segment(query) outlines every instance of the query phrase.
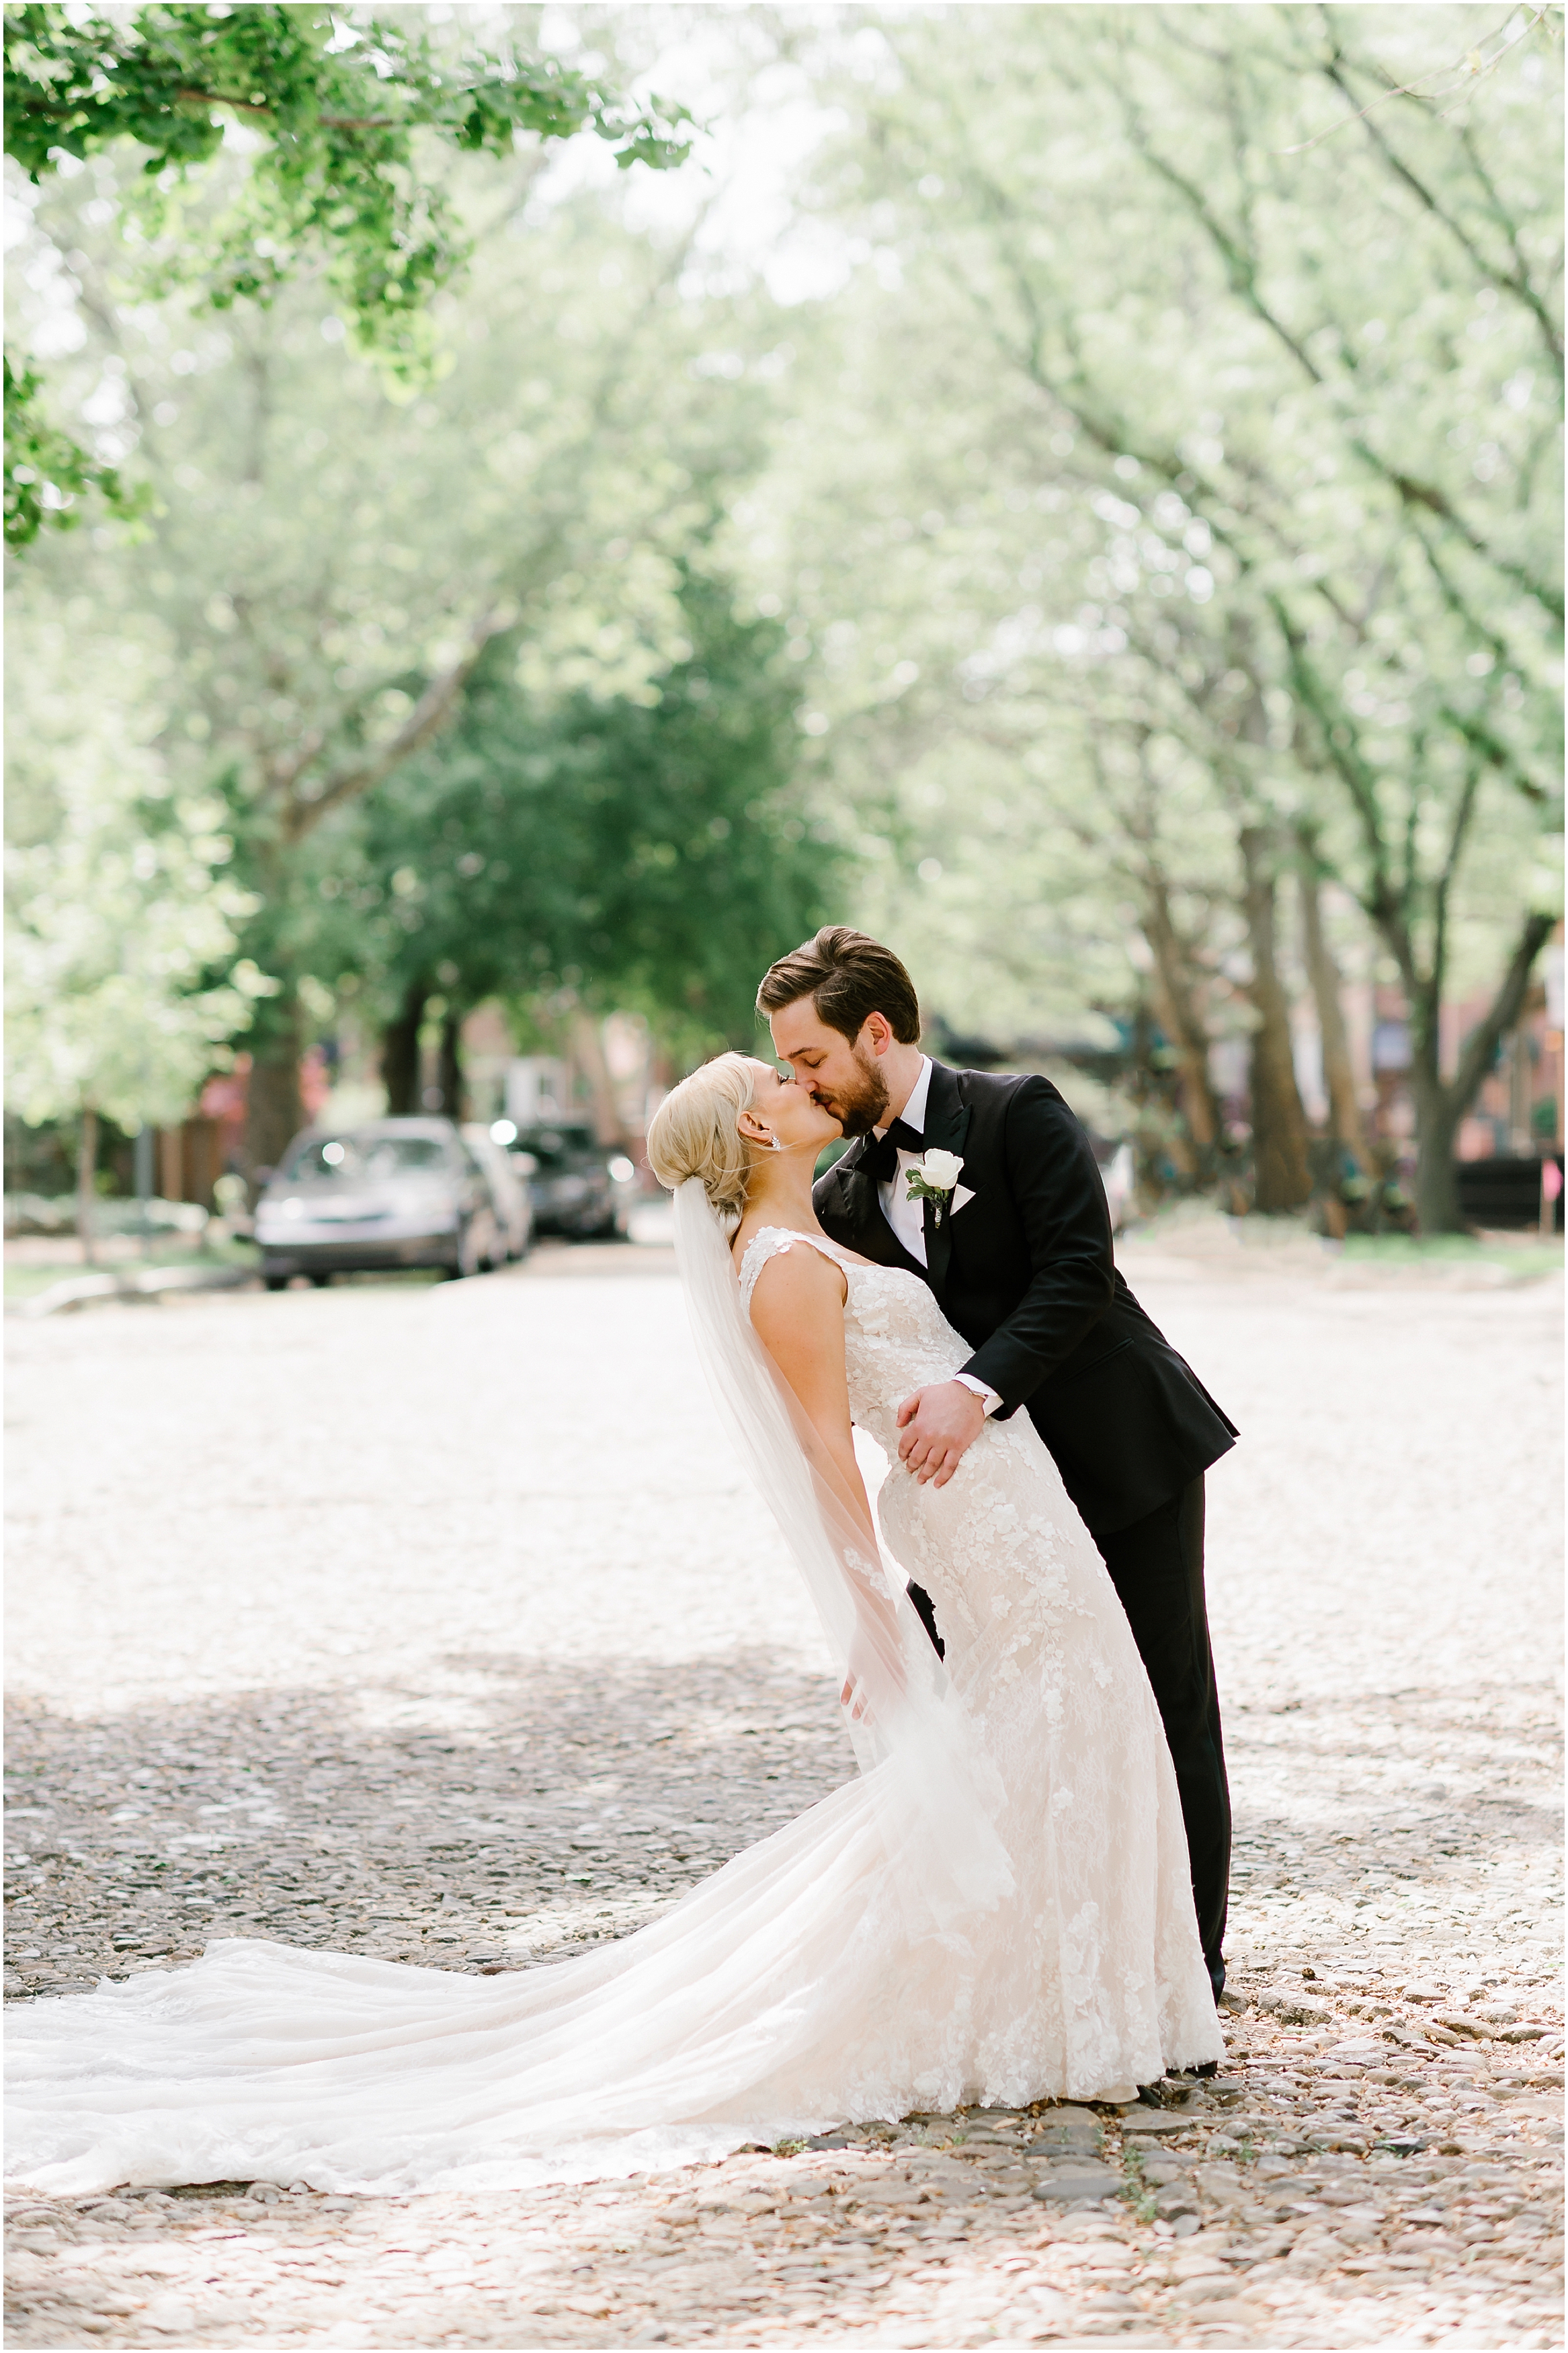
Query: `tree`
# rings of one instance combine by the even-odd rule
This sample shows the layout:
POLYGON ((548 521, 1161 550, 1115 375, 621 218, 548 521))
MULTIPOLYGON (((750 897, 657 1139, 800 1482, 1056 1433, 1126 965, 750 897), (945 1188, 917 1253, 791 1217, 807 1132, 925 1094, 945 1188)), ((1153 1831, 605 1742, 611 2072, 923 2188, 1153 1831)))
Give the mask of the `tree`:
MULTIPOLYGON (((1232 800, 1257 965, 1268 885, 1292 860, 1296 820, 1311 827, 1318 858, 1357 898, 1408 993, 1417 1043, 1420 1213, 1429 1231, 1453 1226, 1452 1131, 1551 923, 1542 841, 1557 821, 1557 675, 1562 602, 1555 517, 1562 372, 1557 293, 1555 53, 1539 38, 1489 41, 1468 101, 1434 103, 1415 68, 1444 56, 1468 12, 1284 8, 966 13, 963 45, 929 16, 889 23, 869 83, 833 82, 858 121, 817 172, 813 205, 858 226, 889 281, 859 338, 893 409, 921 418, 920 468, 948 471, 943 403, 985 469, 930 526, 952 576, 967 549, 966 637, 947 657, 952 725, 999 734, 1072 686, 1105 711, 1126 706, 1131 673, 1147 718, 1197 753, 1232 800), (1490 955, 1492 1002, 1473 1055, 1438 1079, 1436 1016, 1459 928, 1467 963, 1490 955)), ((902 564, 927 532, 910 484, 902 564)))
MULTIPOLYGON (((1447 992, 1454 897, 1493 759, 1464 736, 1414 745, 1417 785, 1447 784, 1437 824, 1421 825, 1417 812, 1397 831, 1392 823, 1376 764, 1366 756, 1357 728, 1329 707, 1301 631, 1281 612, 1279 624, 1291 655, 1291 676, 1300 693, 1305 757, 1345 783, 1360 825, 1359 896, 1394 962, 1411 1017, 1411 1085, 1418 1119, 1417 1209, 1426 1231, 1462 1230, 1454 1155, 1456 1132, 1492 1065, 1502 1039, 1518 1022, 1535 961, 1557 924, 1552 879, 1541 877, 1549 903, 1525 907, 1501 976, 1493 983, 1489 1005, 1467 1039, 1451 1075, 1441 1071, 1440 1014, 1447 992)), ((1549 807, 1550 787, 1523 771, 1516 777, 1528 797, 1549 807)), ((1495 765, 1511 765, 1503 745, 1495 765)))
POLYGON ((764 965, 828 917, 845 861, 824 826, 809 824, 800 807, 795 689, 776 623, 737 617, 729 585, 687 565, 678 593, 687 649, 647 694, 598 698, 581 692, 543 705, 518 686, 516 643, 497 638, 476 670, 454 725, 356 818, 357 846, 326 844, 330 902, 353 895, 363 909, 358 969, 391 1007, 382 1062, 392 1109, 417 1109, 418 1040, 430 1000, 440 997, 446 1032, 455 1037, 463 1011, 487 997, 642 1010, 677 1059, 756 1040, 755 987, 764 965))
POLYGON ((100 1116, 131 1128, 180 1119, 204 1076, 228 1060, 226 1040, 245 1024, 250 1005, 275 985, 237 950, 236 928, 253 910, 250 897, 223 876, 231 850, 216 804, 177 797, 156 755, 130 725, 60 734, 34 706, 13 767, 18 840, 8 855, 8 1102, 31 1124, 61 1118, 79 1121, 78 1224, 85 1257, 92 1260, 92 1210, 100 1116))
MULTIPOLYGON (((266 311, 237 311, 218 327, 173 300, 154 308, 117 299, 119 163, 100 157, 85 179, 56 185, 39 202, 38 266, 68 253, 71 314, 84 332, 70 377, 106 427, 135 442, 162 508, 142 544, 93 546, 90 601, 72 639, 71 691, 91 692, 91 645, 121 643, 179 681, 165 745, 175 769, 205 786, 222 780, 246 881, 264 903, 247 936, 255 960, 286 984, 258 1012, 253 1044, 251 1156, 273 1164, 300 1124, 297 1071, 306 1019, 300 994, 323 909, 311 900, 319 829, 376 791, 449 722, 489 640, 510 635, 530 692, 548 698, 583 684, 603 696, 645 692, 682 646, 678 562, 734 477, 757 464, 759 388, 701 375, 704 316, 672 299, 682 248, 628 234, 597 197, 523 217, 533 167, 515 164, 507 206, 478 245, 464 294, 440 310, 441 329, 463 361, 414 399, 387 399, 380 379, 322 337, 342 324, 308 287, 285 288, 266 311)), ((36 550, 21 594, 41 611, 78 596, 84 582, 74 541, 36 550)))
POLYGON ((1319 1020, 1331 1136, 1363 1176, 1370 1165, 1365 1129, 1355 1083, 1344 1018, 1341 976, 1323 919, 1323 877, 1310 825, 1298 827, 1299 864, 1298 874, 1303 953, 1319 1020))
MULTIPOLYGON (((67 158, 79 163, 127 143, 144 149, 140 197, 127 213, 128 227, 157 253, 153 284, 192 290, 220 311, 240 301, 268 301, 289 279, 318 266, 360 346, 412 381, 430 362, 429 301, 468 262, 471 240, 438 181, 422 165, 421 135, 464 152, 510 157, 521 136, 560 142, 588 129, 613 147, 618 164, 667 168, 685 158, 684 109, 629 105, 597 79, 518 49, 439 48, 413 11, 395 21, 346 10, 250 0, 239 9, 155 5, 106 16, 59 5, 7 5, 5 20, 5 150, 37 184, 67 158), (235 149, 234 125, 242 125, 250 160, 216 208, 188 203, 190 176, 235 149)), ((119 503, 119 480, 40 417, 36 371, 7 374, 6 542, 26 546, 47 521, 68 521, 78 495, 90 485, 119 503)))
POLYGON ((1156 1058, 1118 1104, 1087 1096, 1101 1120, 1131 1122, 1156 1182, 1212 1183, 1225 1142, 1207 1065, 1212 1032, 1253 1027, 1237 831, 1247 778, 1234 757, 1226 767, 1153 691, 1158 680, 1102 618, 1108 529, 1122 504, 1064 478, 1058 458, 1036 447, 1037 421, 1001 373, 969 374, 970 332, 910 269, 907 299, 862 291, 791 332, 805 410, 776 467, 734 510, 734 554, 758 583, 790 583, 789 650, 814 659, 808 699, 858 858, 857 918, 897 942, 921 976, 923 1001, 953 1034, 1038 1050, 1054 1036, 1156 1058))

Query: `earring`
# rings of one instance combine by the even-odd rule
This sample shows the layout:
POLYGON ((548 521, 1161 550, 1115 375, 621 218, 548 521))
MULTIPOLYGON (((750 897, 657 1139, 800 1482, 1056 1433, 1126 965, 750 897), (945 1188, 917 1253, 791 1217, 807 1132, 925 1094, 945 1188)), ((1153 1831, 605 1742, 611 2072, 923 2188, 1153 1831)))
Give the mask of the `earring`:
POLYGON ((776 1133, 771 1133, 769 1139, 770 1149, 775 1152, 781 1151, 784 1148, 776 1133))

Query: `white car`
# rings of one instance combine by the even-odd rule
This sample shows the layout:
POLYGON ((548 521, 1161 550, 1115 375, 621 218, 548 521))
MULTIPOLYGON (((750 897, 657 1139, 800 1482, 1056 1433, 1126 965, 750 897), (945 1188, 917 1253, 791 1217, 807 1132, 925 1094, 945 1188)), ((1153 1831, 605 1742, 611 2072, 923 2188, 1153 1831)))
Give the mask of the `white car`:
POLYGON ((533 1216, 528 1185, 501 1140, 480 1123, 464 1124, 460 1134, 479 1162, 490 1191, 492 1204, 503 1240, 505 1259, 515 1261, 526 1256, 533 1240, 533 1216))
POLYGON ((262 1278, 268 1290, 282 1290, 295 1274, 324 1286, 337 1271, 427 1267, 462 1277, 500 1262, 507 1250, 485 1173, 453 1124, 442 1118, 391 1118, 341 1129, 320 1127, 297 1135, 258 1203, 254 1235, 262 1253, 262 1278))

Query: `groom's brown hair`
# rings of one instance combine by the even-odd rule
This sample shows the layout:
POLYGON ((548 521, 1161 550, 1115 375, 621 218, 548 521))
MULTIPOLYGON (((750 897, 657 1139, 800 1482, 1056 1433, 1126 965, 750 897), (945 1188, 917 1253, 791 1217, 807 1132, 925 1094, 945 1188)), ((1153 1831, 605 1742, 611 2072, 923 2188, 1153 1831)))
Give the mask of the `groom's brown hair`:
POLYGON ((921 1026, 917 993, 906 967, 891 950, 849 926, 824 926, 812 940, 773 963, 764 976, 756 997, 759 1011, 767 1016, 809 995, 818 1018, 853 1042, 871 1012, 881 1012, 900 1043, 918 1043, 921 1026))

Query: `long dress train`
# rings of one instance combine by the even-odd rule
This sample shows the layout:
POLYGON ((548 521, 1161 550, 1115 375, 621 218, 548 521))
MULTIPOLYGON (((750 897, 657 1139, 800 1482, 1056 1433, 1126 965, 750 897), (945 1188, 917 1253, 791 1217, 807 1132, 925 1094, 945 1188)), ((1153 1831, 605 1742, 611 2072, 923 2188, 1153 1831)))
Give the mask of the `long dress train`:
POLYGON ((498 2188, 658 2169, 861 2120, 960 2105, 1122 2095, 1164 2069, 1219 2058, 1222 2045, 1196 1930, 1177 1788, 1154 1701, 1108 1574, 1028 1417, 986 1424, 948 1485, 921 1484, 897 1466, 896 1405, 917 1387, 950 1377, 970 1353, 916 1276, 858 1263, 822 1239, 772 1228, 753 1238, 740 1273, 742 1306, 773 1252, 809 1243, 844 1267, 851 1410, 894 1462, 879 1501, 884 1535, 899 1563, 933 1596, 952 1679, 999 1788, 992 1823, 1011 1864, 1011 1889, 935 1921, 909 1901, 921 1828, 892 1840, 880 1763, 716 1873, 653 1925, 597 1953, 491 1979, 244 1939, 216 1943, 192 1967, 12 2010, 7 2168, 43 2189, 71 2194, 123 2184, 263 2178, 337 2191, 498 2188))

